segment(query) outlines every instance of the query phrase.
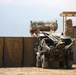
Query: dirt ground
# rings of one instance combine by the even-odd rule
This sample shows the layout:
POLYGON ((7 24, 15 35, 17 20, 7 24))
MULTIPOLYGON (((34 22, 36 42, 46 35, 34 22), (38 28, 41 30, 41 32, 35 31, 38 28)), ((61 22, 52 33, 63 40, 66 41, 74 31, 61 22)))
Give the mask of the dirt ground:
POLYGON ((0 68, 0 75, 76 75, 76 65, 74 65, 73 64, 72 69, 45 69, 33 67, 22 67, 8 68, 0 68))

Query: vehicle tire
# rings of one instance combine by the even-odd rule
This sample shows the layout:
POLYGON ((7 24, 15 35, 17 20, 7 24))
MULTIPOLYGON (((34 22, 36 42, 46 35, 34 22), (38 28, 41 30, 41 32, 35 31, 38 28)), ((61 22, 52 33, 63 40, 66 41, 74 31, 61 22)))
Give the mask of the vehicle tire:
POLYGON ((66 66, 67 69, 71 69, 72 68, 72 64, 73 62, 72 61, 68 61, 67 65, 66 66))
POLYGON ((45 68, 43 69, 48 68, 48 61, 45 61, 45 57, 46 56, 42 55, 41 64, 42 62, 42 68, 45 68))
POLYGON ((64 68, 64 61, 60 61, 59 64, 60 68, 64 68))
POLYGON ((36 58, 36 67, 41 67, 41 62, 39 58, 38 57, 37 55, 36 58))

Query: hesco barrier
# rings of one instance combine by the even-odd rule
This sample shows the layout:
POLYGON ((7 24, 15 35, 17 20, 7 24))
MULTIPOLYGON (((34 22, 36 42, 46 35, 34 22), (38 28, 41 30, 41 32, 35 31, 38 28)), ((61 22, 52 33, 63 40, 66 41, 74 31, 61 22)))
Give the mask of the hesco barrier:
POLYGON ((4 38, 4 66, 22 66, 22 62, 23 48, 23 38, 4 38))
POLYGON ((35 38, 26 37, 25 39, 24 37, 24 66, 35 66, 35 58, 34 45, 35 41, 34 40, 35 38))
POLYGON ((8 67, 23 66, 35 66, 35 56, 34 47, 37 40, 37 38, 31 37, 2 37, 4 38, 0 37, 0 66, 8 67))
POLYGON ((3 66, 3 38, 0 38, 0 66, 3 66))
MULTIPOLYGON (((35 66, 35 55, 34 48, 36 41, 37 43, 37 38, 33 37, 2 37, 4 38, 0 37, 0 67, 3 67, 1 66, 5 67, 9 67, 13 66, 11 67, 20 66, 35 66)), ((76 65, 76 57, 75 59, 76 55, 76 49, 75 51, 76 47, 76 44, 73 48, 74 56, 74 62, 76 65)))

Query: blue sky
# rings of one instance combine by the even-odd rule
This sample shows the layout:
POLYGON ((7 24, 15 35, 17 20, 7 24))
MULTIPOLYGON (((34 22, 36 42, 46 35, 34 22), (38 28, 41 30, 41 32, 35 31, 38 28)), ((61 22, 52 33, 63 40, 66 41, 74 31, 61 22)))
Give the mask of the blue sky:
POLYGON ((58 15, 63 11, 76 11, 76 0, 0 0, 0 36, 26 36, 26 37, 30 36, 29 29, 30 25, 30 21, 44 21, 57 20, 58 22, 58 31, 57 29, 56 33, 61 33, 62 31, 62 18, 58 15))

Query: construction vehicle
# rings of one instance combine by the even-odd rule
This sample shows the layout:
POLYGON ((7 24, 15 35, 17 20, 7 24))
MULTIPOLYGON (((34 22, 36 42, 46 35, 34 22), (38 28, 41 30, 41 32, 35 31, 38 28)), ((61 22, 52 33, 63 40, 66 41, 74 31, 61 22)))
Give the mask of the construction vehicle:
MULTIPOLYGON (((45 22, 41 21, 37 22, 38 21, 34 21, 32 22, 31 20, 30 31, 31 35, 36 34, 36 36, 38 39, 38 44, 37 42, 34 48, 36 56, 36 65, 37 67, 48 68, 50 67, 51 63, 52 61, 52 63, 57 62, 59 67, 62 68, 72 68, 73 60, 73 56, 72 47, 74 39, 71 37, 74 37, 67 34, 70 26, 70 28, 76 28, 75 26, 72 26, 72 21, 71 19, 67 20, 67 17, 76 16, 76 12, 63 12, 59 15, 63 17, 63 30, 61 35, 56 35, 54 32, 57 30, 58 26, 57 20, 53 22, 54 21, 45 22)), ((53 66, 55 66, 54 64, 53 66)))
MULTIPOLYGON (((34 21, 32 22, 31 20, 30 31, 31 35, 35 34, 38 39, 38 41, 35 46, 34 48, 36 56, 36 67, 48 68, 51 67, 51 62, 57 62, 59 67, 62 68, 72 68, 73 56, 72 47, 74 39, 73 41, 69 36, 65 36, 64 32, 64 28, 63 30, 63 34, 61 35, 56 35, 54 32, 57 30, 58 26, 57 19, 56 21, 42 22, 43 21, 36 22, 38 21, 34 21)), ((55 66, 54 64, 53 66, 55 66)))
POLYGON ((49 34, 45 33, 44 34, 43 32, 44 36, 39 36, 38 41, 38 42, 35 47, 34 50, 35 48, 36 56, 36 65, 37 67, 48 68, 50 67, 50 63, 53 62, 58 62, 60 67, 63 68, 71 68, 72 66, 73 56, 73 52, 71 50, 72 44, 73 44, 71 39, 68 37, 61 37, 51 34, 51 37, 49 34))

